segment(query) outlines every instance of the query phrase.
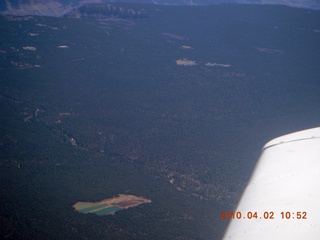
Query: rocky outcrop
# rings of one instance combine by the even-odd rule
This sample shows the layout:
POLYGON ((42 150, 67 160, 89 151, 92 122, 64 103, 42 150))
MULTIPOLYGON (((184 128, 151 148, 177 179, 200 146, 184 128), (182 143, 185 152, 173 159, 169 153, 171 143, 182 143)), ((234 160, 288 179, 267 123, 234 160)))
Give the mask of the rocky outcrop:
POLYGON ((112 18, 131 19, 144 18, 148 18, 149 16, 148 12, 144 9, 137 6, 134 10, 133 8, 129 8, 117 5, 105 4, 85 4, 79 8, 74 10, 69 13, 65 15, 65 17, 74 18, 93 18, 97 19, 112 18))
POLYGON ((73 9, 70 2, 68 5, 63 5, 60 1, 56 0, 40 0, 18 1, 12 1, 6 0, 4 6, 1 6, 2 9, 5 9, 0 13, 3 15, 9 15, 20 16, 31 15, 54 16, 62 16, 73 9))
MULTIPOLYGON (((107 9, 107 12, 102 6, 90 7, 87 5, 94 4, 113 2, 117 2, 118 1, 104 0, 5 0, 2 2, 0 2, 0 15, 8 15, 19 16, 32 15, 51 16, 60 17, 70 12, 69 16, 75 15, 77 11, 85 16, 92 16, 94 11, 99 12, 98 14, 106 16, 109 15, 114 15, 123 18, 135 18, 146 17, 143 11, 132 10, 128 9, 107 9), (85 6, 81 9, 77 9, 81 7, 81 6, 85 6)), ((151 3, 152 5, 153 1, 151 0, 125 0, 121 2, 151 3)))

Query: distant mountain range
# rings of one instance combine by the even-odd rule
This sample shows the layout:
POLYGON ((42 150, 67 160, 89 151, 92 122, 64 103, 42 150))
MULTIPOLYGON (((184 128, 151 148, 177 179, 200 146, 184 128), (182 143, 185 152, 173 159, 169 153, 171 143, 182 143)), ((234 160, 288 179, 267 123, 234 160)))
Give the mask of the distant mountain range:
POLYGON ((254 4, 280 4, 290 6, 292 7, 305 8, 320 10, 320 0, 2 0, 0 3, 0 15, 32 15, 55 16, 59 17, 85 4, 90 3, 105 3, 118 2, 139 3, 143 3, 163 5, 205 5, 227 3, 254 4))

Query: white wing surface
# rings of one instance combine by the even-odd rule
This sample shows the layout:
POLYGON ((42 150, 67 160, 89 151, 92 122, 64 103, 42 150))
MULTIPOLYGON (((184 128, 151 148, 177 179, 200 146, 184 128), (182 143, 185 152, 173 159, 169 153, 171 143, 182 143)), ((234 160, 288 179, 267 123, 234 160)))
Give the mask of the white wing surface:
POLYGON ((320 240, 320 127, 289 134, 270 141, 263 148, 262 153, 248 184, 234 213, 229 214, 232 219, 222 240, 283 240, 287 239, 294 240, 320 240))

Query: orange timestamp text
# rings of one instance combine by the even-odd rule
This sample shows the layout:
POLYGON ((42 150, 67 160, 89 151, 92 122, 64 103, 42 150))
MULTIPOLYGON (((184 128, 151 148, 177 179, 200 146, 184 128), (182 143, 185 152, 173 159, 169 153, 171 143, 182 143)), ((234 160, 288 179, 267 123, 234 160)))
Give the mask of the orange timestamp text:
POLYGON ((272 211, 266 211, 259 213, 256 211, 249 211, 244 213, 240 211, 232 212, 226 211, 221 211, 220 214, 220 219, 224 220, 233 219, 274 219, 280 217, 280 219, 307 219, 307 212, 305 211, 299 211, 295 212, 285 211, 276 214, 272 211))

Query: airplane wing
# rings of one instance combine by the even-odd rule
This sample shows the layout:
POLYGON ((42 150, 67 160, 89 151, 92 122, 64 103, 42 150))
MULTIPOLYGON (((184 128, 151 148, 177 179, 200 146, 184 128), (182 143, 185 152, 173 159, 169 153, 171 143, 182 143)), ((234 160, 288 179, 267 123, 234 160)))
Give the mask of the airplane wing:
POLYGON ((283 240, 287 239, 294 240, 320 240, 320 127, 318 127, 282 136, 272 140, 263 147, 262 152, 249 182, 234 213, 223 213, 231 220, 224 236, 222 240, 283 240))

